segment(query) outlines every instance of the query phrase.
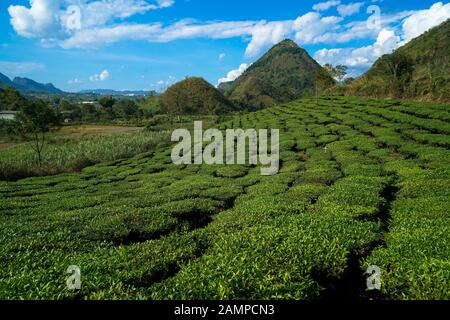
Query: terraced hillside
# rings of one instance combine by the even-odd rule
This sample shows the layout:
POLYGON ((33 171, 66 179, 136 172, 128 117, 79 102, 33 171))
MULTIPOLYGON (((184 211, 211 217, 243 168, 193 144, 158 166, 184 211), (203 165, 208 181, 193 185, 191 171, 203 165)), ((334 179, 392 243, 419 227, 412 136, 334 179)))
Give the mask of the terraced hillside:
POLYGON ((371 298, 392 299, 450 299, 450 214, 449 210, 450 184, 450 115, 448 105, 401 103, 345 98, 324 98, 298 101, 289 104, 243 115, 223 124, 221 128, 280 128, 281 170, 277 176, 261 177, 258 167, 236 166, 175 166, 171 164, 170 148, 140 155, 132 159, 88 167, 81 173, 45 178, 30 178, 14 183, 0 183, 0 298, 165 299, 249 299, 264 298, 293 299, 371 298), (372 264, 381 268, 382 288, 380 293, 366 292, 364 272, 372 264), (81 267, 82 290, 74 293, 66 289, 66 271, 69 264, 81 267))

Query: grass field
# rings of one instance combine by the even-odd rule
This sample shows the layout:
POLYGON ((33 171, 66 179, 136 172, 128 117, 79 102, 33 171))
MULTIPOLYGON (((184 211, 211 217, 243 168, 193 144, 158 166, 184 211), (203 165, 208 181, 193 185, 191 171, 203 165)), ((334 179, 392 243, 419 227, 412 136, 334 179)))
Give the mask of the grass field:
POLYGON ((129 127, 110 125, 78 125, 76 126, 64 126, 57 130, 50 132, 43 150, 43 162, 41 166, 37 165, 37 155, 31 147, 31 142, 11 143, 0 144, 0 180, 15 180, 26 177, 33 176, 53 175, 58 173, 78 171, 87 166, 101 162, 117 160, 133 156, 140 153, 152 150, 160 143, 168 140, 169 130, 149 132, 142 127, 129 127))
POLYGON ((42 178, 29 178, 14 182, 0 182, 0 299, 344 299, 450 299, 450 153, 449 105, 440 105, 333 97, 298 101, 253 113, 238 116, 222 124, 220 128, 280 128, 281 170, 276 176, 261 176, 259 168, 254 166, 173 166, 170 157, 171 147, 160 147, 129 159, 112 161, 85 168, 82 172, 42 178), (366 291, 364 272, 371 264, 381 268, 381 292, 366 291), (70 264, 81 268, 82 289, 74 292, 66 288, 66 270, 70 264))

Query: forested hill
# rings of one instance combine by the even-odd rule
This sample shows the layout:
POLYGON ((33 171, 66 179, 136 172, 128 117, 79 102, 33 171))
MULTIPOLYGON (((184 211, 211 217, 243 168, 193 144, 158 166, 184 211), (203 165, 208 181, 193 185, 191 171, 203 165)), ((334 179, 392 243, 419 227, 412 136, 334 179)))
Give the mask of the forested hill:
POLYGON ((238 78, 233 82, 222 86, 227 97, 236 105, 242 108, 253 109, 259 109, 294 100, 299 98, 307 94, 311 94, 315 92, 317 74, 322 74, 329 86, 333 85, 334 81, 326 72, 306 51, 290 40, 284 40, 269 50, 265 55, 252 65, 238 78))
POLYGON ((432 29, 401 47, 391 54, 385 55, 378 59, 369 71, 345 89, 346 95, 355 95, 375 97, 416 98, 424 100, 450 101, 450 19, 442 24, 432 29))

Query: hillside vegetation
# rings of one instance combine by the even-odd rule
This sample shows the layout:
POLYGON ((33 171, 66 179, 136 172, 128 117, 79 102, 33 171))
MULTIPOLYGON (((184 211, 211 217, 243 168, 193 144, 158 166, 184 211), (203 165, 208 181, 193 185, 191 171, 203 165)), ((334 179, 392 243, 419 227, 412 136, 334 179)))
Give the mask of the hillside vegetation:
POLYGON ((326 72, 306 51, 290 40, 284 40, 268 51, 265 55, 252 65, 239 77, 233 82, 222 85, 226 96, 234 103, 241 108, 253 110, 273 106, 279 103, 285 103, 299 98, 306 95, 311 95, 316 94, 318 74, 322 75, 322 82, 319 86, 327 87, 333 85, 334 81, 326 72))
POLYGON ((175 84, 169 88, 161 95, 159 99, 163 112, 171 114, 175 114, 179 115, 184 114, 201 114, 206 115, 227 113, 234 110, 233 104, 218 90, 202 78, 195 77, 191 77, 175 84))
POLYGON ((432 29, 400 48, 391 54, 385 55, 378 59, 367 73, 358 79, 344 90, 347 95, 356 95, 376 97, 416 98, 426 100, 450 101, 450 19, 439 26, 432 29))
POLYGON ((0 88, 0 111, 5 110, 9 110, 18 111, 28 102, 15 88, 7 86, 4 89, 0 88))
POLYGON ((172 165, 170 146, 130 158, 85 168, 81 173, 42 178, 30 178, 13 183, 0 182, 0 299, 331 299, 450 299, 448 284, 450 277, 450 215, 447 207, 450 194, 450 115, 448 105, 397 102, 337 97, 299 100, 288 104, 241 115, 221 124, 219 128, 284 128, 280 133, 281 169, 276 176, 260 176, 260 168, 253 166, 172 165), (366 269, 372 265, 380 266, 382 285, 380 292, 366 292, 366 269), (67 268, 71 264, 81 268, 82 288, 74 292, 66 289, 67 268))

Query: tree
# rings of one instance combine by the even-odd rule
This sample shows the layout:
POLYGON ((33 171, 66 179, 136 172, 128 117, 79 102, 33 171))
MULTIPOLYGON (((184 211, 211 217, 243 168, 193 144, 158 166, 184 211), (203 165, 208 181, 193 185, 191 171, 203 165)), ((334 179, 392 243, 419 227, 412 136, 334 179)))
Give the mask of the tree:
POLYGON ((27 102, 26 98, 23 97, 15 88, 11 87, 8 87, 4 89, 0 89, 0 110, 18 110, 24 106, 27 102))
POLYGON ((141 111, 137 105, 133 100, 121 100, 114 106, 113 110, 115 117, 128 120, 134 118, 139 118, 141 115, 141 111))
POLYGON ((383 56, 380 63, 381 65, 380 72, 383 74, 388 76, 388 84, 390 91, 397 95, 399 94, 401 95, 406 92, 411 80, 413 71, 413 64, 410 58, 406 55, 397 51, 392 54, 383 56))
POLYGON ((354 82, 356 79, 352 77, 349 77, 347 78, 342 82, 346 85, 348 85, 354 82))
POLYGON ((52 128, 60 125, 60 119, 51 107, 41 100, 30 102, 23 106, 20 112, 18 113, 17 118, 14 122, 14 126, 17 132, 23 137, 33 141, 32 148, 37 153, 38 159, 38 165, 42 166, 42 153, 46 140, 46 134, 52 128))
POLYGON ((73 104, 64 99, 61 99, 59 103, 59 107, 60 111, 72 111, 74 108, 73 104))
POLYGON ((98 119, 98 112, 96 106, 92 104, 85 104, 81 106, 82 121, 88 121, 86 122, 94 121, 98 119))
POLYGON ((334 67, 333 65, 327 63, 327 64, 324 65, 324 68, 330 75, 332 77, 340 82, 344 79, 347 74, 348 67, 344 65, 338 65, 334 67))
POLYGON ((112 109, 112 108, 116 102, 116 101, 113 97, 109 96, 107 96, 100 98, 99 101, 98 101, 101 106, 108 109, 112 109))
POLYGON ((321 93, 321 92, 335 84, 335 82, 330 76, 327 72, 322 69, 320 69, 316 71, 314 80, 315 80, 316 97, 317 96, 321 93))

